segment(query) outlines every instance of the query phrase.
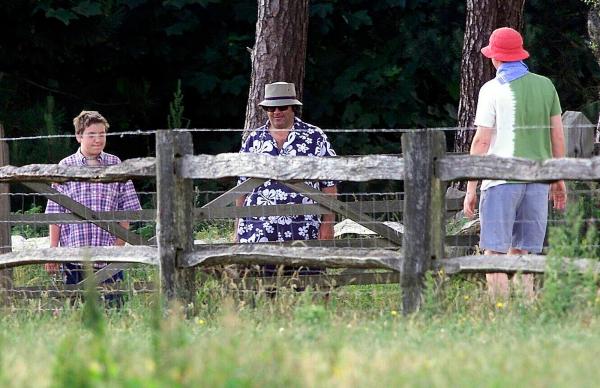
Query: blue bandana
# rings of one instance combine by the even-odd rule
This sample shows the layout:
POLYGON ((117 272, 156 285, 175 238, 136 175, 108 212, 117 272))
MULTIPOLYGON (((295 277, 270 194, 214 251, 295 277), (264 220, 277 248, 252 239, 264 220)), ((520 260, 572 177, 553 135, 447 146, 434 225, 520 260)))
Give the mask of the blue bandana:
POLYGON ((496 73, 496 77, 501 84, 508 83, 525 75, 530 71, 523 61, 514 61, 512 62, 505 62, 500 65, 496 73))

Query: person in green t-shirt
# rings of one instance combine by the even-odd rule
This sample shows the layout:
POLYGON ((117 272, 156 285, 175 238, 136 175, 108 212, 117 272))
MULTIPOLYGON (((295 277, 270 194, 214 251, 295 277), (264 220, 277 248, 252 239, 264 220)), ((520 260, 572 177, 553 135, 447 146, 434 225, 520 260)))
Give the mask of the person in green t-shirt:
MULTIPOLYGON (((523 47, 523 39, 518 31, 503 26, 491 34, 488 45, 481 50, 482 54, 490 59, 497 70, 496 77, 485 84, 480 91, 475 120, 477 130, 471 146, 470 155, 493 155, 503 157, 518 157, 541 161, 552 158, 562 158, 565 154, 560 102, 553 84, 548 78, 530 72, 523 61, 530 55, 523 47)), ((480 215, 481 225, 480 248, 484 249, 486 255, 502 254, 517 255, 541 252, 546 231, 548 211, 547 201, 549 194, 556 209, 564 209, 566 204, 566 187, 564 181, 557 181, 550 184, 518 182, 499 180, 484 180, 481 186, 480 215)), ((507 273, 491 273, 486 275, 489 291, 492 297, 507 297, 509 292, 509 279, 507 273)), ((473 218, 477 201, 477 181, 468 181, 463 213, 469 218, 473 218)), ((533 275, 529 274, 513 279, 521 284, 526 295, 534 297, 533 275)))

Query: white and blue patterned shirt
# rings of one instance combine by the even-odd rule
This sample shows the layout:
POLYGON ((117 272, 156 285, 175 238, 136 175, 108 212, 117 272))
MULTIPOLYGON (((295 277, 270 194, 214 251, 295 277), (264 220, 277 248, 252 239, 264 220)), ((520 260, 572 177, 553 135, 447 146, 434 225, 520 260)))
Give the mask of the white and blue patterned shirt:
MULTIPOLYGON (((336 155, 323 131, 319 128, 295 118, 293 127, 290 131, 281 149, 277 148, 276 142, 269 131, 269 123, 255 130, 247 137, 242 146, 240 152, 261 153, 273 155, 327 157, 336 155)), ((251 217, 240 219, 237 232, 240 243, 317 239, 319 234, 320 216, 314 215, 251 217)), ((268 180, 263 185, 259 186, 246 196, 244 206, 257 206, 287 204, 314 204, 312 200, 292 190, 275 180, 268 180)), ((335 181, 309 181, 305 183, 316 189, 335 186, 335 181)), ((238 185, 249 178, 239 177, 238 185)))

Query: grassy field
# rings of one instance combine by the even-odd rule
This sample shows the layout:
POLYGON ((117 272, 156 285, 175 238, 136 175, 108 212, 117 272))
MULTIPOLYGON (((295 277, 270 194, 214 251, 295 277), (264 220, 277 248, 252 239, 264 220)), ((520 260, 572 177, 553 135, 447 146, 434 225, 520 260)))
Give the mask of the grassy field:
MULTIPOLYGON (((88 303, 60 304, 47 300, 14 301, 3 309, 0 318, 0 386, 31 387, 187 387, 210 386, 239 387, 313 387, 386 386, 448 387, 596 386, 600 380, 600 368, 593 365, 600 356, 600 298, 598 275, 562 271, 561 264, 553 257, 600 257, 600 243, 594 227, 583 230, 585 224, 579 215, 573 225, 551 233, 553 250, 550 254, 543 281, 538 278, 538 293, 535 301, 528 301, 516 292, 509 300, 489 300, 481 276, 465 276, 448 279, 441 274, 428 276, 422 308, 413 316, 403 316, 400 311, 400 287, 396 285, 349 286, 336 289, 329 294, 312 290, 297 292, 282 290, 273 299, 263 293, 232 291, 216 281, 207 281, 199 291, 193 304, 187 306, 165 305, 153 294, 131 295, 121 309, 107 309, 91 294, 86 297, 88 303)), ((38 265, 15 268, 14 279, 18 285, 51 284, 51 279, 38 265)), ((152 280, 157 273, 153 268, 137 267, 128 272, 125 282, 152 280)), ((224 227, 198 231, 197 238, 222 238, 224 227)))
POLYGON ((256 294, 229 294, 216 282, 208 283, 200 292, 194 306, 172 306, 160 311, 153 297, 133 296, 120 310, 106 309, 95 303, 62 308, 54 311, 36 311, 34 304, 7 309, 0 320, 0 383, 7 386, 110 386, 121 387, 198 386, 401 386, 594 386, 600 378, 600 368, 592 366, 600 355, 600 298, 582 289, 567 293, 543 295, 534 303, 525 302, 518 295, 507 301, 489 301, 478 279, 464 278, 445 282, 429 280, 425 304, 418 314, 404 318, 398 311, 400 296, 397 285, 350 287, 337 290, 326 300, 322 293, 308 291, 303 293, 281 292, 275 299, 256 294))

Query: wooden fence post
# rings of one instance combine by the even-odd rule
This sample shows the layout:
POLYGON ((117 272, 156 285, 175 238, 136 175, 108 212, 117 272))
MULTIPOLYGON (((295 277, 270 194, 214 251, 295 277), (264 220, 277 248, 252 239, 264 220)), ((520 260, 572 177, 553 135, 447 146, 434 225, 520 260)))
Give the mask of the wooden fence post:
MULTIPOLYGON (((2 183, 4 184, 0 184, 0 253, 7 253, 12 251, 11 244, 11 224, 7 222, 9 220, 10 212, 9 184, 2 183)), ((12 288, 12 268, 8 269, 0 270, 0 289, 7 290, 12 288)), ((9 165, 9 153, 8 144, 4 141, 0 141, 0 166, 9 165)), ((0 122, 0 138, 4 138, 4 130, 2 125, 0 122)))
POLYGON ((591 122, 587 119, 583 113, 575 111, 565 111, 562 116, 563 127, 565 136, 565 141, 566 157, 577 158, 589 158, 593 156, 594 150, 594 135, 595 129, 591 122))
POLYGON ((187 304, 191 302, 195 293, 194 286, 194 277, 195 273, 193 268, 183 268, 179 265, 184 255, 193 249, 193 203, 192 192, 193 184, 192 180, 180 178, 177 169, 177 160, 184 155, 193 153, 193 145, 190 133, 177 133, 171 130, 157 131, 156 139, 157 203, 157 238, 160 263, 161 283, 161 289, 168 300, 178 299, 187 304))
POLYGON ((404 314, 409 314, 418 310, 422 299, 422 293, 425 273, 432 267, 432 260, 443 258, 445 229, 444 223, 445 209, 445 183, 436 178, 434 170, 436 159, 443 156, 445 152, 445 137, 442 131, 421 130, 402 134, 401 140, 405 166, 404 196, 404 225, 403 248, 404 260, 400 277, 402 290, 402 308, 404 314))

